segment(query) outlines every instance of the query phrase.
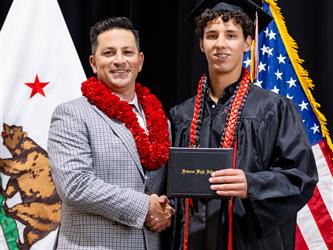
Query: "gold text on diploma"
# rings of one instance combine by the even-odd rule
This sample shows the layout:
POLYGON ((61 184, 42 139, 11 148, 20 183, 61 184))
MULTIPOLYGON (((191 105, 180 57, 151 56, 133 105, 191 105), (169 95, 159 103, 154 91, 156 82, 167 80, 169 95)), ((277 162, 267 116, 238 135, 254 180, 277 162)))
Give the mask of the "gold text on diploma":
POLYGON ((184 175, 212 175, 210 174, 214 171, 210 169, 183 169, 185 168, 181 169, 181 174, 184 175))

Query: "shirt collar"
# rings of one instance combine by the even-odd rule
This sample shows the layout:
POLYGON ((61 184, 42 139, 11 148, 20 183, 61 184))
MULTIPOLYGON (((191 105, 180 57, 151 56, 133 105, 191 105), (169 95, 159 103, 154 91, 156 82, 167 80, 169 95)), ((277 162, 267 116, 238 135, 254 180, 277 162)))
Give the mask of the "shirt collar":
MULTIPOLYGON (((227 87, 224 90, 221 97, 220 98, 218 102, 218 103, 223 102, 224 102, 231 97, 234 93, 236 89, 242 78, 243 74, 243 69, 241 75, 238 80, 231 84, 227 87)), ((212 101, 209 95, 210 87, 207 90, 207 91, 206 95, 209 101, 212 101)))
POLYGON ((137 110, 138 110, 139 112, 140 108, 137 95, 136 96, 136 92, 132 100, 128 102, 130 105, 134 105, 137 110))

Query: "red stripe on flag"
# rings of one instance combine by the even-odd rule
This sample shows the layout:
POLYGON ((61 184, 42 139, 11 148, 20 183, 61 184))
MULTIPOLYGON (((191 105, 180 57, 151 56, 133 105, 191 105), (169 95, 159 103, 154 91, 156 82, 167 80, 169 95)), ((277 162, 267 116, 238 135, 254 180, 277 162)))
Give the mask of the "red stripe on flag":
POLYGON ((313 195, 311 199, 308 203, 308 206, 315 220, 323 239, 327 245, 328 249, 333 249, 333 222, 327 209, 320 193, 317 187, 316 187, 314 191, 313 195))
POLYGON ((308 246, 307 245, 299 228, 297 224, 296 229, 296 235, 295 250, 309 250, 308 246))
POLYGON ((325 158, 327 163, 332 176, 333 176, 333 153, 328 146, 326 140, 322 140, 319 144, 325 158))

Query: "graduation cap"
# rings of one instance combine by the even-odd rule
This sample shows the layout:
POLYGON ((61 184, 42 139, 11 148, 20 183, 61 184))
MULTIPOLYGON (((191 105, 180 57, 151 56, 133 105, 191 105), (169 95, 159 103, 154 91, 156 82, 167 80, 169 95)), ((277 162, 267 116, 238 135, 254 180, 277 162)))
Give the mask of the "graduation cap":
POLYGON ((195 18, 202 14, 206 9, 210 9, 214 11, 235 11, 246 13, 250 19, 254 22, 255 34, 252 43, 251 55, 250 76, 252 82, 257 77, 258 73, 258 33, 264 30, 269 23, 273 18, 267 13, 263 9, 260 5, 262 0, 200 0, 198 3, 185 18, 185 20, 190 22, 190 23, 194 24, 195 18))
POLYGON ((185 18, 185 20, 190 22, 190 23, 194 24, 195 18, 203 13, 207 8, 218 11, 221 10, 234 11, 238 11, 243 12, 247 14, 251 20, 256 21, 256 12, 258 16, 258 28, 259 32, 265 29, 268 24, 272 19, 270 15, 264 11, 262 7, 260 7, 261 0, 200 0, 198 3, 190 12, 185 18))

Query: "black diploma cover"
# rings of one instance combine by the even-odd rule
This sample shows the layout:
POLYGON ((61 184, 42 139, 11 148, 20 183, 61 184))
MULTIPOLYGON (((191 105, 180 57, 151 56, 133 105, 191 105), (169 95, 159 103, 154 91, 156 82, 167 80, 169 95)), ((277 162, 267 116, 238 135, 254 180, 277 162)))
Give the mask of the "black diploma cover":
POLYGON ((222 198, 216 194, 216 192, 210 189, 211 184, 210 184, 209 179, 214 171, 228 168, 232 168, 233 148, 226 149, 218 148, 197 148, 171 147, 169 150, 168 174, 167 189, 167 195, 170 197, 186 197, 209 198, 222 198))

